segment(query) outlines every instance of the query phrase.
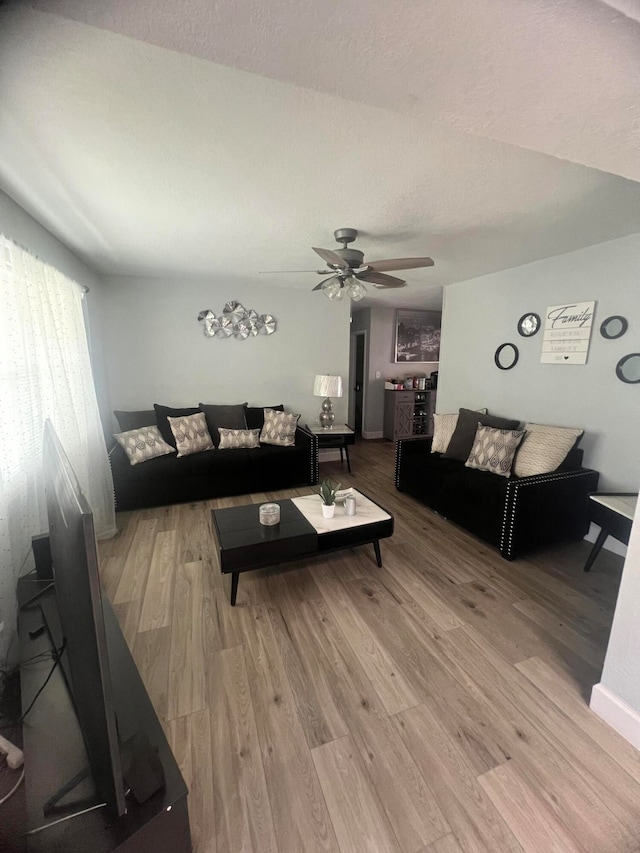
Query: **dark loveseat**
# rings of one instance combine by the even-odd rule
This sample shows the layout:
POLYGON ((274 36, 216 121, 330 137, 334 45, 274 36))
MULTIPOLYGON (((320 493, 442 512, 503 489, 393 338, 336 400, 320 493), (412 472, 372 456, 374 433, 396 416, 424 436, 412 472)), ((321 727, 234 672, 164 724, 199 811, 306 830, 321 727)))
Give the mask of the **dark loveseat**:
MULTIPOLYGON (((312 434, 298 425, 295 435, 295 446, 284 447, 262 444, 258 448, 216 449, 180 457, 174 453, 147 460, 141 464, 131 465, 123 448, 117 442, 110 450, 109 455, 114 485, 117 512, 257 492, 271 491, 302 485, 312 485, 318 482, 318 439, 312 434)), ((151 410, 143 412, 116 412, 122 431, 129 430, 156 423, 156 411, 151 410)), ((262 410, 245 408, 249 428, 261 426, 261 420, 254 420, 262 410)))
POLYGON ((578 448, 573 448, 558 469, 550 473, 525 477, 503 477, 493 473, 466 467, 464 462, 431 452, 431 439, 409 439, 396 442, 395 486, 398 490, 412 495, 443 516, 460 525, 498 549, 504 558, 510 560, 534 548, 566 539, 582 539, 588 530, 587 506, 588 494, 596 490, 599 476, 597 471, 581 468, 583 452, 578 448))

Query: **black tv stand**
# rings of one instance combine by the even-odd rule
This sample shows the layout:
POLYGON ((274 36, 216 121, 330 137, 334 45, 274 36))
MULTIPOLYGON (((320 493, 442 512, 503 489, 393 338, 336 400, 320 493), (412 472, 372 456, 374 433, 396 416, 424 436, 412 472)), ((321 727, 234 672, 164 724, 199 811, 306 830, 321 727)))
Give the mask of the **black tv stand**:
MULTIPOLYGON (((21 848, 29 853, 52 853, 84 850, 101 853, 191 853, 186 786, 108 600, 102 595, 109 659, 120 741, 124 743, 137 734, 144 734, 159 757, 164 775, 164 786, 142 804, 127 796, 127 814, 116 819, 103 808, 85 810, 81 803, 96 802, 90 775, 80 778, 88 762, 81 733, 65 681, 63 659, 26 718, 23 729, 25 761, 26 831, 21 848), (62 802, 48 815, 51 801, 70 792, 69 779, 74 781, 73 789, 76 808, 67 809, 62 802)), ((51 670, 53 658, 28 662, 35 656, 52 648, 49 631, 38 631, 42 624, 44 610, 49 614, 55 606, 55 590, 32 575, 19 580, 18 591, 19 603, 26 604, 19 612, 22 707, 26 709, 51 670)))

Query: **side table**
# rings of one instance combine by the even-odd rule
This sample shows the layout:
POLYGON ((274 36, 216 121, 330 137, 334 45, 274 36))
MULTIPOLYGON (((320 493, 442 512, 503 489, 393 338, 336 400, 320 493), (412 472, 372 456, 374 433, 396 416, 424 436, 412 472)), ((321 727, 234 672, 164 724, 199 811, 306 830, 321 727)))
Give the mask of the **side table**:
POLYGON ((589 571, 609 535, 613 537, 624 544, 628 544, 630 534, 638 497, 638 493, 594 493, 589 495, 588 510, 589 520, 600 526, 601 530, 585 564, 584 571, 589 571))
POLYGON ((346 459, 349 473, 351 473, 349 454, 349 445, 355 444, 355 433, 353 429, 345 424, 338 424, 329 429, 324 429, 318 425, 311 426, 306 423, 305 428, 318 437, 318 445, 319 449, 339 448, 340 452, 341 463, 344 461, 343 450, 346 455, 346 459))

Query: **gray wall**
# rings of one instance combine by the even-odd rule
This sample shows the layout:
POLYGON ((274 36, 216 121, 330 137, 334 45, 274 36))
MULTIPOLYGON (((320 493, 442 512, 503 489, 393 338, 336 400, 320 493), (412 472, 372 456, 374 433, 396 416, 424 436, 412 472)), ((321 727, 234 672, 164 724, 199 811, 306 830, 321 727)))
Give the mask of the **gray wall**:
POLYGON ((615 377, 615 363, 626 353, 640 351, 640 235, 635 235, 459 284, 445 287, 441 357, 437 408, 438 412, 454 412, 461 406, 476 408, 486 405, 491 413, 537 422, 584 428, 585 464, 601 472, 599 489, 636 491, 640 474, 640 444, 637 437, 640 420, 640 386, 624 384, 615 377), (517 332, 517 321, 526 311, 534 311, 544 318, 546 308, 566 301, 597 301, 587 365, 540 365, 542 333, 525 340, 517 332), (621 314, 629 320, 629 329, 624 337, 610 342, 599 335, 600 322, 611 314, 621 314), (503 342, 515 342, 520 351, 519 363, 510 371, 499 371, 494 364, 494 350, 503 342))
POLYGON ((367 330, 368 349, 365 363, 366 377, 366 387, 363 432, 366 437, 373 438, 382 436, 384 413, 384 380, 397 377, 402 378, 406 375, 430 377, 431 372, 438 369, 438 363, 422 363, 414 366, 395 363, 394 358, 396 314, 396 307, 373 306, 354 311, 352 321, 352 333, 362 328, 367 330), (380 373, 379 379, 375 373, 380 373))
POLYGON ((106 277, 102 319, 109 388, 114 409, 148 409, 156 402, 171 406, 191 406, 200 402, 230 404, 248 401, 252 405, 285 404, 286 409, 301 413, 301 422, 315 423, 323 400, 312 395, 314 375, 321 373, 342 375, 346 395, 333 401, 338 423, 347 420, 349 344, 349 304, 332 302, 316 292, 249 285, 228 285, 199 280, 149 279, 106 277), (278 323, 276 332, 269 336, 260 335, 246 340, 206 338, 196 316, 206 308, 219 315, 229 300, 240 302, 245 308, 274 315, 278 323))
MULTIPOLYGON (((91 292, 86 296, 89 319, 94 318, 100 287, 93 273, 69 250, 4 193, 0 191, 0 232, 56 268, 75 281, 90 288, 91 292)), ((10 559, 20 565, 26 556, 27 561, 22 568, 23 573, 33 567, 32 554, 3 554, 0 550, 0 622, 4 620, 5 630, 0 635, 0 659, 4 661, 12 637, 15 633, 16 601, 15 590, 16 578, 9 564, 10 559)), ((92 340, 92 357, 99 401, 106 411, 110 407, 101 369, 101 345, 97 333, 92 340)), ((13 642, 12 655, 16 655, 17 645, 13 642)), ((42 530, 33 530, 30 535, 40 534, 42 530)))

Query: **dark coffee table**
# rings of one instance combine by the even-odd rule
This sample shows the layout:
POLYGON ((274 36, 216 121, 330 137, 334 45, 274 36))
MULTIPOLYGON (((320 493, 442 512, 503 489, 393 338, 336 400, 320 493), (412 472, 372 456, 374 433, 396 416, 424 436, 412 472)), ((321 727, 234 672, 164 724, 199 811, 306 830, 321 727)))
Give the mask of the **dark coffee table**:
POLYGON ((330 551, 370 544, 374 547, 377 565, 382 566, 379 540, 393 535, 394 520, 392 515, 362 493, 354 492, 357 502, 357 516, 345 516, 343 506, 337 506, 335 519, 322 520, 319 496, 315 495, 298 498, 272 501, 280 505, 281 519, 278 525, 269 527, 259 524, 259 504, 252 504, 216 510, 212 510, 213 529, 217 540, 221 572, 232 575, 230 603, 235 606, 240 572, 266 567, 330 551))

